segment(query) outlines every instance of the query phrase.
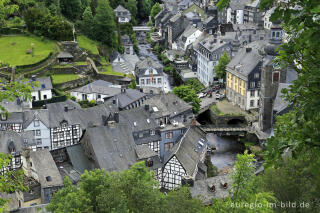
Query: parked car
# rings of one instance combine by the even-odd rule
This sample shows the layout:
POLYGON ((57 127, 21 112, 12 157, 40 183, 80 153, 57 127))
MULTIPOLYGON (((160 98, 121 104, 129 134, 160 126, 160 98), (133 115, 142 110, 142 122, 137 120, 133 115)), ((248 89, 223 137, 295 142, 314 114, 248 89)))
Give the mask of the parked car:
POLYGON ((198 98, 203 98, 207 95, 206 94, 201 92, 201 93, 198 94, 198 98))

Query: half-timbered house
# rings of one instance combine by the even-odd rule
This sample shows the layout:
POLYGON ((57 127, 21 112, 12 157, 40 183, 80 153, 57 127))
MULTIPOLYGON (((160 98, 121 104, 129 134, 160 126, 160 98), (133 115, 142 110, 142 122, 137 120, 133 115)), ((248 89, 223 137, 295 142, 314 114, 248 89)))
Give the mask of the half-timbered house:
POLYGON ((199 169, 199 165, 204 163, 205 156, 207 148, 207 144, 206 135, 202 130, 195 126, 190 126, 184 135, 177 144, 174 145, 170 152, 166 155, 162 172, 161 183, 162 188, 168 189, 170 190, 176 187, 180 186, 183 180, 189 183, 195 180, 198 172, 205 173, 207 172, 199 169))

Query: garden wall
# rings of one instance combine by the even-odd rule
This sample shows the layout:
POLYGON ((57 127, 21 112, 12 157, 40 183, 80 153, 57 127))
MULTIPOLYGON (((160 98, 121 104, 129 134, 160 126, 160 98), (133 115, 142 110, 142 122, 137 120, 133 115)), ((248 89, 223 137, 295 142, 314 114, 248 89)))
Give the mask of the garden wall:
POLYGON ((86 76, 86 77, 78 79, 77 79, 70 81, 59 84, 54 85, 54 87, 60 90, 68 90, 83 86, 87 84, 92 81, 91 77, 90 76, 86 76))

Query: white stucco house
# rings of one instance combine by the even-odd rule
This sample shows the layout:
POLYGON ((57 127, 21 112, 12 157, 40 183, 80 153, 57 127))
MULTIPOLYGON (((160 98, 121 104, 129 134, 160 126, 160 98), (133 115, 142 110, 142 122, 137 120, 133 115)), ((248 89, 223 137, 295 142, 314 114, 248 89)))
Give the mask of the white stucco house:
POLYGON ((38 82, 39 85, 33 87, 34 91, 32 93, 32 101, 47 100, 52 98, 52 88, 53 90, 51 79, 50 77, 40 78, 38 78, 32 77, 32 81, 37 82, 38 82))
POLYGON ((120 23, 128 23, 131 19, 131 12, 130 14, 129 10, 125 9, 123 6, 119 5, 116 9, 114 9, 115 16, 117 17, 117 21, 120 23))
POLYGON ((151 58, 147 58, 142 61, 141 61, 136 64, 135 73, 136 81, 138 85, 142 88, 145 87, 149 87, 160 88, 164 91, 164 79, 163 66, 151 58))
POLYGON ((120 93, 121 93, 121 86, 119 85, 113 85, 112 83, 105 81, 101 80, 97 80, 82 87, 78 88, 75 89, 70 92, 70 95, 76 97, 76 100, 79 101, 87 100, 89 101, 93 100, 96 101, 100 101, 104 102, 104 100, 108 99, 120 93))

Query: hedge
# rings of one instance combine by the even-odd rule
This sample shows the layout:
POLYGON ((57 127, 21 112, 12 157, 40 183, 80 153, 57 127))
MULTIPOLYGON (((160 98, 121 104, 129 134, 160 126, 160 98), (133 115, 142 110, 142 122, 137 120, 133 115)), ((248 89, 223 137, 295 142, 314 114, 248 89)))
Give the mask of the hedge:
POLYGON ((35 67, 41 64, 50 58, 53 54, 53 52, 50 52, 48 56, 45 58, 41 60, 40 61, 33 64, 24 65, 16 66, 16 69, 19 71, 24 69, 31 68, 35 67))
POLYGON ((67 100, 67 96, 65 95, 61 96, 55 96, 50 99, 46 100, 34 101, 32 102, 32 106, 37 108, 50 103, 62 102, 67 100))
POLYGON ((4 35, 15 34, 23 34, 24 32, 23 28, 19 28, 17 27, 13 28, 5 27, 1 27, 0 30, 0 34, 6 34, 4 35))

